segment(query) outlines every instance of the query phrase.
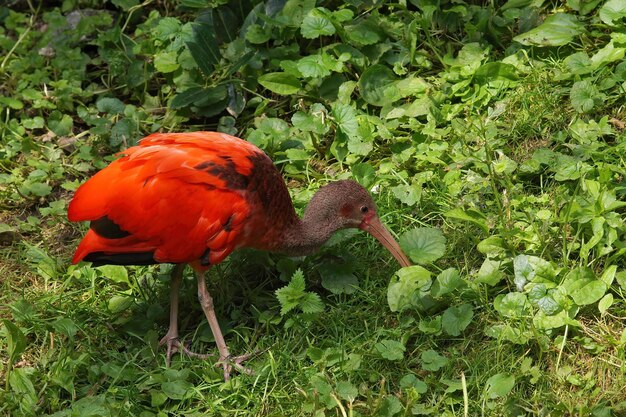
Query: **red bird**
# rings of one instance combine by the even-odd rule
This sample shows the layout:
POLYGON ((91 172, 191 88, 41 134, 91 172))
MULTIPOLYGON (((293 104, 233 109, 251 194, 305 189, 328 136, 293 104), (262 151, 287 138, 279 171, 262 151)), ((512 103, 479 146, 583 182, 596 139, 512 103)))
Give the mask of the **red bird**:
POLYGON ((296 214, 286 186, 279 172, 267 155, 250 143, 227 134, 211 132, 153 134, 143 139, 140 144, 121 152, 121 157, 99 172, 78 188, 68 208, 68 218, 72 221, 90 221, 90 228, 78 246, 72 262, 87 261, 97 264, 142 265, 161 263, 174 263, 171 286, 170 327, 160 344, 167 344, 167 365, 177 348, 190 355, 205 356, 192 353, 178 341, 178 292, 184 266, 188 264, 196 271, 199 299, 216 341, 225 378, 229 379, 233 365, 240 371, 248 372, 241 364, 247 355, 232 358, 222 335, 205 282, 205 273, 211 265, 219 263, 237 248, 249 247, 297 256, 313 253, 339 229, 359 228, 370 233, 386 247, 403 267, 411 263, 376 215, 376 206, 368 192, 356 182, 348 180, 332 182, 322 188, 313 196, 301 219, 296 214))

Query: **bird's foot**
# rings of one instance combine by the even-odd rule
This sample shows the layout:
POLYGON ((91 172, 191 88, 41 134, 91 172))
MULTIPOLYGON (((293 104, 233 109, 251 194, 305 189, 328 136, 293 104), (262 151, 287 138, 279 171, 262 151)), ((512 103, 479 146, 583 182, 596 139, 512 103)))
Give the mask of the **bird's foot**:
POLYGON ((202 359, 208 359, 215 355, 209 354, 202 354, 191 351, 188 347, 179 340, 178 336, 171 336, 167 334, 160 340, 159 345, 161 346, 165 344, 167 345, 166 362, 167 367, 171 366, 171 358, 174 353, 180 351, 187 355, 191 357, 202 359))
POLYGON ((239 372, 243 374, 249 375, 253 375, 254 373, 251 369, 244 367, 241 363, 259 354, 259 350, 254 352, 234 357, 233 356, 221 357, 219 361, 214 366, 222 366, 224 370, 224 377, 225 381, 228 381, 233 368, 239 372))

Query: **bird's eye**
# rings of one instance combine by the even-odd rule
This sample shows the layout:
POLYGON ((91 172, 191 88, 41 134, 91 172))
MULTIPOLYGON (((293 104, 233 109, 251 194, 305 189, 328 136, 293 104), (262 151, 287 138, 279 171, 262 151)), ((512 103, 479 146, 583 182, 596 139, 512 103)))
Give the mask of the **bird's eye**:
POLYGON ((369 209, 368 208, 367 206, 362 206, 360 209, 361 213, 367 213, 369 209))

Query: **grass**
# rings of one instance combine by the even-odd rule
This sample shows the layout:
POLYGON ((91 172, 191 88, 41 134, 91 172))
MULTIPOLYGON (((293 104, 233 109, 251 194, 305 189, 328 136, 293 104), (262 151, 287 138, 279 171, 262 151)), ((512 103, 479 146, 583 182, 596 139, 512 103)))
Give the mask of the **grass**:
MULTIPOLYGON (((456 3, 431 10, 415 4, 338 2, 307 5, 291 0, 282 10, 250 9, 244 1, 213 5, 213 27, 193 0, 165 3, 118 1, 104 6, 90 1, 67 0, 60 5, 29 2, 0 7, 0 92, 0 415, 101 416, 412 416, 625 416, 626 302, 624 195, 624 13, 610 14, 615 0, 582 12, 576 2, 506 6, 456 3), (78 184, 113 159, 112 155, 152 131, 183 131, 200 129, 219 129, 254 141, 277 161, 300 211, 317 187, 336 177, 355 178, 372 188, 384 222, 398 235, 418 266, 399 271, 395 260, 373 239, 359 232, 303 260, 245 250, 210 270, 208 283, 224 335, 232 353, 259 352, 246 364, 256 372, 225 382, 213 360, 203 361, 176 354, 169 369, 158 343, 168 326, 169 265, 107 269, 69 263, 85 227, 66 221, 66 206, 78 184), (307 279, 304 294, 318 294, 324 310, 313 314, 296 308, 282 315, 276 291, 287 285, 298 267, 307 279), (562 44, 545 18, 558 12, 568 15, 575 33, 562 44), (73 9, 92 9, 69 31, 66 17, 73 9), (534 44, 516 36, 522 29, 543 31, 534 44), (259 76, 274 72, 273 83, 258 83, 259 76), (315 54, 324 65, 303 59, 315 54)), ((215 353, 215 345, 198 303, 193 274, 187 269, 181 292, 180 333, 194 351, 215 353)))

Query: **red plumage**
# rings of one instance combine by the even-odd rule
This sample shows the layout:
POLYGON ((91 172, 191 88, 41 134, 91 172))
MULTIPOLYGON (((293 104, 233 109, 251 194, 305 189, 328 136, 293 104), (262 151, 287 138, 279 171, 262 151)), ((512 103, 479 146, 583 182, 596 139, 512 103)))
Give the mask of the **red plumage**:
POLYGON ((105 217, 129 235, 112 239, 101 236, 92 227, 80 243, 72 261, 77 263, 91 253, 115 254, 153 252, 155 262, 189 263, 196 268, 203 268, 199 261, 208 249, 207 265, 218 263, 237 247, 246 244, 247 233, 244 226, 251 210, 248 191, 241 182, 248 182, 252 172, 254 158, 270 160, 255 146, 245 141, 225 134, 212 132, 196 132, 177 134, 152 134, 141 141, 139 145, 122 152, 122 156, 92 177, 77 190, 68 208, 68 218, 72 221, 95 221, 105 217))

